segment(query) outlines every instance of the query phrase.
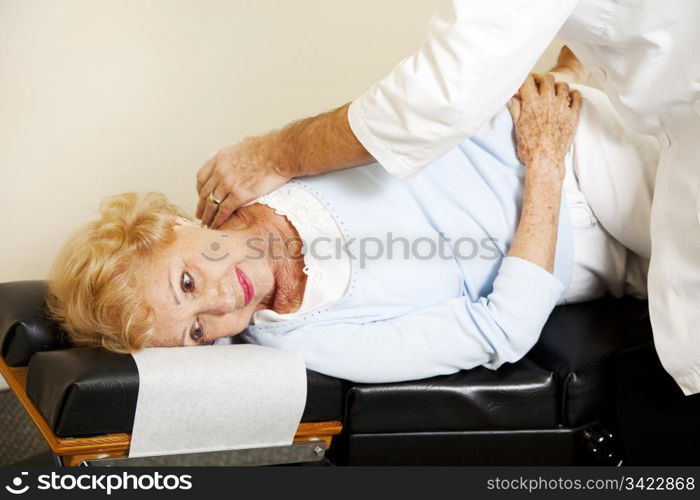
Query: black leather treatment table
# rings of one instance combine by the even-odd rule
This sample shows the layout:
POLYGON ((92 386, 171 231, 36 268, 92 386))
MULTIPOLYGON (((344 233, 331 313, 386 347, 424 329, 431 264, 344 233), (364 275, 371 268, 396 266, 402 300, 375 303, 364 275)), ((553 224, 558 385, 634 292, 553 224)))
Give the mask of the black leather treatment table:
MULTIPOLYGON (((223 457, 226 464, 315 463, 346 465, 460 464, 469 465, 555 465, 578 464, 687 465, 700 464, 700 395, 685 397, 660 364, 653 344, 646 303, 629 297, 618 299, 607 297, 593 302, 556 307, 536 345, 523 359, 494 371, 481 367, 449 375, 402 383, 362 384, 340 380, 307 370, 308 388, 306 406, 292 446, 262 455, 263 450, 239 450, 223 457)), ((132 355, 112 353, 97 347, 70 347, 64 333, 44 315, 46 284, 42 281, 0 283, 0 370, 45 439, 58 465, 104 465, 126 463, 139 386, 139 373, 132 355)), ((149 463, 145 458, 133 465, 149 463)), ((170 463, 178 464, 176 455, 170 463)))

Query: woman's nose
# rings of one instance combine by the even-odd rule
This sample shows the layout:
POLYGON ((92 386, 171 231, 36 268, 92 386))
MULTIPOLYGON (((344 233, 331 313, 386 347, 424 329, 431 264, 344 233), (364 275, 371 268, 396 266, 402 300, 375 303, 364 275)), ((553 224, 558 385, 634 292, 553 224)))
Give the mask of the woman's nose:
POLYGON ((215 314, 226 314, 235 310, 236 306, 236 299, 233 288, 221 285, 217 288, 212 287, 210 297, 207 301, 209 312, 215 314))

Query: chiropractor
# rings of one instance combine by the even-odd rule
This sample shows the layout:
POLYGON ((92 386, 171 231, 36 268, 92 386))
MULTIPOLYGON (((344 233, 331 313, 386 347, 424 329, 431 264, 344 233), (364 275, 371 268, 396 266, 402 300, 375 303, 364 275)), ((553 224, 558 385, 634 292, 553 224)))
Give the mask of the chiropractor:
MULTIPOLYGON (((206 224, 217 228, 237 207, 284 184, 290 178, 327 172, 378 161, 390 172, 405 179, 412 176, 468 137, 508 101, 557 32, 596 76, 631 130, 657 136, 662 152, 658 169, 650 223, 642 229, 650 232, 649 306, 656 347, 663 365, 686 395, 700 392, 700 337, 695 328, 700 322, 700 225, 697 208, 700 189, 700 34, 700 1, 676 0, 672 3, 650 0, 450 0, 431 21, 427 39, 417 52, 402 61, 384 78, 351 103, 312 118, 300 120, 267 135, 247 138, 234 145, 223 148, 197 172, 198 216, 206 224)), ((612 178, 610 191, 625 180, 612 178)))

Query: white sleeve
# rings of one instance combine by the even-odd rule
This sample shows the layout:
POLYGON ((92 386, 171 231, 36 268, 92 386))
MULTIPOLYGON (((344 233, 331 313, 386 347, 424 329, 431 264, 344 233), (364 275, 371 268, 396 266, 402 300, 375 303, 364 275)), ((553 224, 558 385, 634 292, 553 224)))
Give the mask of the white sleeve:
POLYGON ((536 342, 547 319, 563 292, 564 286, 555 276, 529 261, 514 257, 505 257, 491 293, 475 302, 466 297, 459 297, 442 304, 422 309, 392 319, 361 324, 348 323, 306 326, 282 335, 257 335, 250 341, 300 353, 309 369, 347 380, 364 383, 378 383, 411 380, 452 373, 482 365, 495 370, 505 362, 515 362, 524 356, 536 342))
POLYGON ((471 135, 479 126, 494 115, 518 89, 531 69, 572 11, 578 0, 450 0, 431 21, 427 39, 416 53, 400 62, 390 73, 353 102, 349 109, 348 118, 352 131, 370 154, 391 173, 402 178, 411 177, 471 135))

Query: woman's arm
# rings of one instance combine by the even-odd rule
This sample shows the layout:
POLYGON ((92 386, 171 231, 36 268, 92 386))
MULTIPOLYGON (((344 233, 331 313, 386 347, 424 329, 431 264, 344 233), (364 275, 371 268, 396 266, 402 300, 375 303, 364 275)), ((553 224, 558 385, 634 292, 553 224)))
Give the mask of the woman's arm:
POLYGON ((530 261, 549 272, 553 272, 558 229, 562 182, 553 175, 549 175, 543 172, 556 170, 557 164, 552 160, 538 160, 528 165, 532 170, 526 171, 523 204, 517 231, 508 255, 530 261))
POLYGON ((519 156, 526 166, 523 207, 517 233, 508 255, 527 259, 552 273, 554 264, 562 185, 564 176, 563 161, 574 135, 578 120, 581 98, 577 90, 570 94, 567 84, 560 81, 559 76, 564 76, 568 83, 583 82, 587 77, 587 71, 569 48, 564 45, 559 55, 557 64, 544 79, 536 79, 540 83, 535 87, 535 78, 530 76, 521 88, 518 99, 509 106, 515 121, 519 156), (553 78, 560 82, 555 84, 553 78))
POLYGON ((556 246, 562 185, 564 176, 564 158, 572 142, 578 121, 581 99, 578 91, 570 92, 567 83, 556 83, 551 75, 544 76, 530 75, 521 88, 518 96, 508 104, 515 124, 518 156, 526 167, 523 205, 517 231, 508 255, 530 261, 549 272, 553 271, 556 246))
POLYGON ((454 373, 480 366, 496 369, 505 363, 514 363, 523 357, 536 342, 546 321, 564 290, 564 284, 552 274, 525 260, 507 256, 502 263, 490 294, 475 301, 467 296, 456 297, 440 304, 417 310, 401 316, 381 321, 308 325, 282 335, 260 331, 253 335, 248 332, 242 334, 246 341, 302 354, 308 369, 332 376, 361 383, 398 382, 454 373))

